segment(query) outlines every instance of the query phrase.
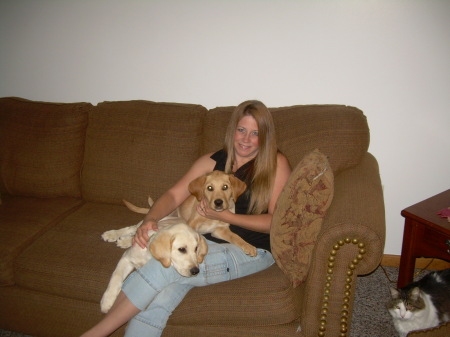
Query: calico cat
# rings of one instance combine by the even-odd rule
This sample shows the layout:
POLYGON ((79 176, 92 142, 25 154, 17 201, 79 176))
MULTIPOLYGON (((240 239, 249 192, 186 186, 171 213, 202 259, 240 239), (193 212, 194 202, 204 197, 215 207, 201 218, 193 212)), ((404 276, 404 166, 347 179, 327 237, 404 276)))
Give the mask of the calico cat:
POLYGON ((392 299, 387 303, 387 308, 392 317, 395 328, 401 337, 405 337, 410 331, 430 328, 438 325, 444 322, 450 321, 450 269, 431 272, 418 281, 412 283, 400 289, 391 288, 391 295, 392 299))

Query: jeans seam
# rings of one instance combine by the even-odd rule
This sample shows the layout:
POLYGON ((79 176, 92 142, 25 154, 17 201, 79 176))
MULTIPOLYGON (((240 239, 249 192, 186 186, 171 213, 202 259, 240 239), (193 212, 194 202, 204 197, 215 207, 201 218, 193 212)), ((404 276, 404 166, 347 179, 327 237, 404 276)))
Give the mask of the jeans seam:
POLYGON ((134 317, 134 319, 144 324, 155 328, 162 331, 164 328, 163 326, 157 325, 150 321, 143 318, 138 315, 134 317))
POLYGON ((155 292, 159 293, 162 291, 157 289, 156 289, 152 283, 151 283, 149 279, 146 278, 144 274, 142 274, 138 269, 137 272, 143 280, 144 281, 148 284, 148 286, 152 288, 155 292))

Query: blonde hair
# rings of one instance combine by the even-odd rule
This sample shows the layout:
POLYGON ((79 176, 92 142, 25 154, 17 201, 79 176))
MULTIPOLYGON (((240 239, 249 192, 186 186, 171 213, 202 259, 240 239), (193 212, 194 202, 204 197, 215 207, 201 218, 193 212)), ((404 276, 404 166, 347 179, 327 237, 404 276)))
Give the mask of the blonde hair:
POLYGON ((231 173, 236 159, 235 154, 234 141, 234 137, 238 123, 244 116, 251 116, 256 120, 258 127, 258 139, 259 149, 253 165, 251 184, 251 197, 248 212, 252 214, 260 214, 267 211, 270 198, 274 183, 277 164, 277 147, 275 129, 272 116, 268 109, 262 102, 255 100, 250 100, 239 104, 234 111, 229 122, 226 135, 224 148, 228 155, 224 172, 231 173))

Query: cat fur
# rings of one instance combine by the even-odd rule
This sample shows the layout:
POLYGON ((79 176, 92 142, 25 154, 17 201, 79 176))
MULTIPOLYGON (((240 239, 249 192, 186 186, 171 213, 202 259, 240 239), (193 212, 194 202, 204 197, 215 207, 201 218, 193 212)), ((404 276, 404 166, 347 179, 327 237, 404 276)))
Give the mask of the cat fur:
POLYGON ((420 280, 412 283, 400 289, 390 288, 392 300, 387 303, 387 308, 392 317, 395 328, 401 337, 405 337, 410 331, 421 330, 437 326, 442 323, 450 321, 450 269, 440 271, 432 272, 426 275, 420 280))

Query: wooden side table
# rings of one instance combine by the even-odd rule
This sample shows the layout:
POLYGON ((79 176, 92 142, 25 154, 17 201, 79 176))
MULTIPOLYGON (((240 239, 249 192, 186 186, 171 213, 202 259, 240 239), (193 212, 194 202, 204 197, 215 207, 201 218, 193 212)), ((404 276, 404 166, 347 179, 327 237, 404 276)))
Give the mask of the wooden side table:
POLYGON ((400 288, 412 282, 415 265, 415 259, 419 257, 433 257, 445 260, 450 261, 449 243, 450 237, 450 224, 446 218, 442 218, 437 214, 440 210, 450 207, 450 189, 402 210, 401 214, 405 219, 401 257, 397 287, 400 288))

